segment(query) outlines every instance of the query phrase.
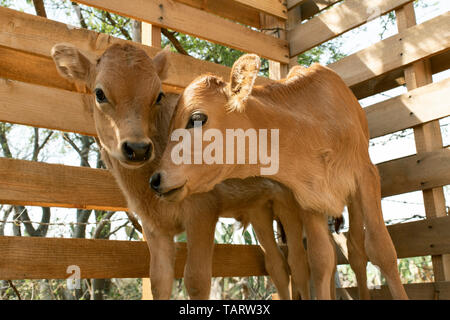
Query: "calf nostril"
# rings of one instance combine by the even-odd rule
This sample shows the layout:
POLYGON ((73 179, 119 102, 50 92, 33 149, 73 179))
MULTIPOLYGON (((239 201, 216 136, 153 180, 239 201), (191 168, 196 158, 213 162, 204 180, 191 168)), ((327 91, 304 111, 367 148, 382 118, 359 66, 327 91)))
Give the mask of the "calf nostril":
POLYGON ((122 152, 126 158, 127 160, 137 162, 145 161, 149 159, 152 151, 152 145, 148 143, 131 143, 126 141, 122 145, 122 152))
POLYGON ((155 173, 150 179, 149 183, 151 188, 156 191, 159 192, 160 185, 161 181, 161 174, 159 173, 155 173))
POLYGON ((135 157, 135 153, 133 149, 129 146, 128 142, 124 142, 122 145, 122 151, 125 156, 127 159, 128 160, 133 160, 135 157))

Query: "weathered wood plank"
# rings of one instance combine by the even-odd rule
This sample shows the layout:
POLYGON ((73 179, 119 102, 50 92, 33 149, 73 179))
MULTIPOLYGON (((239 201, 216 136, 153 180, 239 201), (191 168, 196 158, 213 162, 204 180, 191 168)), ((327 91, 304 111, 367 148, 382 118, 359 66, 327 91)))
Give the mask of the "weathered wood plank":
POLYGON ((78 0, 77 2, 133 18, 142 21, 150 23, 159 27, 168 28, 236 49, 257 54, 269 59, 286 63, 289 61, 289 51, 287 41, 278 39, 209 13, 177 2, 166 0, 153 1, 135 0, 125 2, 118 0, 78 0))
POLYGON ((175 0, 177 1, 198 9, 238 22, 242 23, 245 25, 251 26, 259 29, 260 27, 259 17, 260 13, 259 11, 251 7, 245 6, 233 0, 216 0, 212 1, 196 0, 175 0))
POLYGON ((370 106, 365 108, 365 110, 369 125, 370 137, 374 138, 408 128, 434 120, 440 119, 450 115, 450 102, 447 97, 450 97, 450 78, 440 82, 431 84, 411 91, 402 95, 387 100, 370 106))
MULTIPOLYGON (((111 210, 127 210, 125 200, 110 173, 105 170, 75 167, 9 159, 0 159, 0 203, 47 206, 100 209, 111 210)), ((383 197, 414 191, 432 188, 449 184, 450 180, 450 149, 446 148, 438 151, 429 152, 385 162, 378 165, 380 173, 383 197)))
POLYGON ((293 57, 335 37, 336 37, 377 17, 393 10, 413 0, 346 0, 340 5, 334 7, 303 24, 300 24, 288 33, 288 39, 290 47, 290 56, 293 57))
MULTIPOLYGON (((405 85, 405 80, 404 73, 402 68, 396 69, 367 80, 365 80, 355 85, 349 86, 358 99, 362 99, 400 86, 405 85)), ((434 74, 444 71, 450 68, 450 50, 446 51, 430 57, 431 72, 434 74)))
MULTIPOLYGON (((422 283, 404 284, 405 289, 409 299, 414 300, 450 300, 450 281, 439 281, 432 283, 422 283)), ((388 286, 382 286, 378 289, 370 289, 371 298, 374 300, 391 300, 392 298, 388 286)), ((355 286, 350 288, 344 288, 344 289, 336 288, 338 294, 340 291, 345 289, 350 295, 354 300, 358 299, 358 290, 355 286)))
POLYGON ((428 58, 432 56, 449 50, 450 44, 450 12, 447 13, 416 26, 406 29, 398 34, 381 41, 369 47, 329 65, 329 67, 335 71, 343 78, 347 85, 352 86, 375 77, 389 72, 422 59, 428 58))
POLYGON ((285 5, 283 5, 283 1, 277 0, 233 0, 236 2, 248 7, 253 8, 263 13, 269 14, 276 17, 286 20, 287 18, 287 9, 285 5))
MULTIPOLYGON (((387 226, 387 228, 397 252, 398 258, 404 258, 437 254, 450 253, 450 216, 441 217, 391 225, 387 226)), ((348 262, 342 254, 338 254, 338 264, 348 264, 348 262)), ((345 238, 348 233, 344 233, 345 238)))
POLYGON ((430 152, 425 152, 415 155, 377 164, 381 177, 382 193, 383 197, 420 190, 423 190, 446 185, 450 183, 450 147, 430 152))
POLYGON ((84 94, 53 88, 4 79, 0 79, 0 121, 70 132, 74 132, 86 135, 95 136, 96 131, 93 119, 88 110, 88 96, 84 94))
MULTIPOLYGON (((101 55, 108 46, 114 43, 132 43, 124 40, 84 29, 75 28, 65 24, 5 8, 0 6, 0 76, 11 79, 57 87, 69 90, 74 90, 74 85, 60 77, 50 56, 51 49, 55 44, 64 42, 73 44, 93 59, 101 55)), ((175 53, 171 53, 169 59, 169 66, 166 77, 162 82, 166 85, 181 88, 185 87, 196 77, 205 73, 212 73, 228 79, 231 68, 175 53)), ((151 58, 161 50, 159 48, 142 45, 133 42, 133 44, 142 47, 151 58)), ((266 78, 258 77, 258 82, 271 81, 266 78)))
MULTIPOLYGON (((81 268, 81 278, 129 278, 148 277, 150 256, 145 242, 79 239, 41 238, 19 237, 0 237, 0 249, 2 256, 0 263, 0 279, 51 279, 68 277, 66 270, 69 265, 76 265, 81 268)), ((398 253, 399 258, 450 252, 450 217, 446 217, 387 226, 398 253)), ((228 245, 220 244, 215 246, 213 266, 213 276, 236 276, 240 277, 266 275, 263 254, 259 246, 251 245, 228 245)), ((186 247, 184 243, 177 243, 175 273, 177 278, 182 278, 186 257, 186 247)), ((349 262, 338 260, 339 264, 349 262)))
MULTIPOLYGON (((443 147, 441 131, 439 121, 433 121, 414 128, 414 137, 418 156, 424 152, 439 150, 443 147)), ((416 62, 404 69, 406 86, 409 91, 429 84, 433 82, 430 62, 426 60, 416 62)), ((425 211, 427 218, 442 216, 447 216, 446 199, 445 201, 444 191, 442 187, 436 188, 423 189, 423 195, 425 211)), ((433 255, 432 260, 434 277, 436 281, 450 280, 450 255, 433 255)), ((416 20, 414 7, 411 3, 396 10, 397 25, 399 32, 406 30, 416 25, 416 20)), ((450 34, 448 30, 446 34, 450 34)), ((439 32, 438 30, 433 32, 439 32)))
MULTIPOLYGON (((301 13, 302 17, 302 21, 303 20, 310 18, 316 14, 343 0, 308 0, 303 2, 300 6, 301 13)), ((289 10, 288 12, 288 20, 289 18, 289 10)))
POLYGON ((127 205, 123 195, 111 174, 106 170, 77 167, 20 160, 0 158, 0 203, 40 206, 97 209, 117 211, 127 211, 127 205))
POLYGON ((294 8, 299 5, 303 4, 304 3, 309 0, 287 0, 287 6, 288 10, 290 10, 294 8))
MULTIPOLYGON (((124 241, 80 239, 42 238, 20 237, 0 237, 0 248, 2 255, 0 262, 0 279, 63 279, 69 276, 66 272, 68 266, 73 265, 79 266, 82 278, 144 278, 149 276, 149 264, 151 257, 146 243, 142 241, 124 241)), ((259 246, 253 245, 236 245, 216 244, 214 249, 213 276, 235 276, 242 277, 254 275, 266 275, 263 253, 259 246)), ((185 243, 176 243, 175 278, 182 278, 187 251, 185 243)))

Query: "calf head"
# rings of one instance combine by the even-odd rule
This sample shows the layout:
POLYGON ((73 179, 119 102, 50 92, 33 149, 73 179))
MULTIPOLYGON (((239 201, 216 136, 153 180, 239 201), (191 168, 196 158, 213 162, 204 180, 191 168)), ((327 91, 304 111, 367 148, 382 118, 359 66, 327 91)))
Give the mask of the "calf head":
MULTIPOLYGON (((231 173, 235 167, 236 162, 228 161, 224 145, 227 129, 238 128, 246 129, 252 127, 251 122, 243 113, 253 88, 260 66, 260 60, 258 56, 251 54, 247 54, 238 59, 233 66, 229 83, 214 75, 204 75, 197 78, 187 87, 179 100, 174 112, 169 129, 170 137, 166 148, 161 159, 160 166, 150 180, 150 186, 163 198, 170 201, 179 201, 191 194, 210 191, 217 184, 228 178, 233 178, 231 173), (210 145, 204 142, 200 148, 196 144, 196 133, 200 128, 203 135, 202 139, 212 141, 210 145), (213 144, 222 142, 222 146, 216 145, 215 151, 213 144)), ((244 152, 235 146, 232 154, 244 152)))
POLYGON ((72 81, 84 83, 91 92, 90 96, 94 120, 99 140, 101 145, 109 155, 119 161, 123 166, 133 168, 140 167, 155 157, 154 144, 151 138, 155 128, 153 119, 164 96, 161 90, 161 83, 160 76, 165 73, 167 62, 167 51, 163 50, 152 59, 141 49, 129 44, 113 44, 94 62, 72 45, 64 44, 57 44, 52 49, 52 55, 58 71, 62 76, 72 81))

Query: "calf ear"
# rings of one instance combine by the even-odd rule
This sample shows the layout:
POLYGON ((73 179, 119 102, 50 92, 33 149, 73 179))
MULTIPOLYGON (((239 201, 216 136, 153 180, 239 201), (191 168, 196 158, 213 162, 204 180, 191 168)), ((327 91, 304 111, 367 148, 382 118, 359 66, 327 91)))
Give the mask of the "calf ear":
POLYGON ((258 73, 260 68, 260 59, 257 55, 251 54, 247 54, 240 57, 234 64, 232 68, 231 75, 229 91, 230 96, 228 106, 230 110, 243 110, 246 101, 251 93, 258 73))
POLYGON ((156 69, 156 71, 160 79, 165 79, 167 71, 167 70, 169 66, 168 58, 170 53, 170 48, 171 47, 167 46, 157 54, 156 55, 152 60, 154 65, 156 69))
POLYGON ((76 48, 69 44, 58 44, 53 47, 51 51, 51 55, 56 65, 56 67, 60 75, 68 79, 73 81, 77 80, 88 84, 90 79, 93 72, 94 66, 92 62, 76 48))

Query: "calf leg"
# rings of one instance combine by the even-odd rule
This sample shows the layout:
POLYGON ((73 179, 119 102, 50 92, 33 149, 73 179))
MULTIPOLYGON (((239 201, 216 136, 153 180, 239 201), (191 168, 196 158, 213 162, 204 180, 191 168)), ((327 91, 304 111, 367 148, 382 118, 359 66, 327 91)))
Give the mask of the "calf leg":
POLYGON ((360 178, 359 185, 355 198, 356 202, 361 206, 364 216, 364 224, 366 229, 365 238, 365 246, 367 254, 371 262, 379 266, 387 281, 393 298, 396 299, 408 299, 405 291, 400 279, 397 263, 397 254, 383 219, 381 207, 381 195, 380 180, 377 168, 371 164, 363 172, 360 178))
POLYGON ((359 201, 351 199, 348 205, 349 219, 349 231, 347 236, 348 258, 351 268, 355 272, 360 299, 367 300, 371 298, 367 284, 367 275, 366 268, 368 259, 367 258, 364 246, 364 232, 363 213, 359 201))
POLYGON ((264 260, 267 272, 268 272, 282 300, 288 300, 292 297, 289 292, 289 273, 286 260, 276 242, 273 230, 273 216, 271 208, 267 206, 260 210, 249 214, 251 223, 261 246, 264 252, 264 260))
POLYGON ((170 299, 171 295, 174 278, 174 260, 175 252, 173 236, 164 234, 155 234, 144 227, 144 231, 151 256, 150 265, 150 279, 153 298, 157 300, 163 299, 166 300, 170 299))
POLYGON ((327 300, 331 299, 331 280, 333 277, 333 271, 335 270, 336 260, 335 248, 328 227, 327 218, 325 215, 313 212, 310 212, 304 219, 306 235, 307 235, 307 252, 317 299, 323 300, 327 300))
POLYGON ((212 270, 212 264, 214 244, 214 234, 217 221, 217 217, 213 215, 205 214, 199 215, 194 218, 189 220, 186 224, 187 240, 187 255, 184 273, 184 279, 185 285, 191 299, 197 300, 201 299, 204 300, 209 298, 211 286, 212 270))
POLYGON ((306 300, 310 300, 310 289, 309 284, 310 274, 307 255, 303 243, 303 226, 302 221, 303 213, 299 211, 300 209, 291 210, 276 202, 275 201, 273 209, 275 214, 281 222, 286 235, 286 240, 288 248, 288 262, 291 272, 292 284, 292 288, 298 292, 293 292, 293 296, 299 294, 301 299, 306 300))
POLYGON ((251 223, 254 229, 261 246, 264 252, 265 264, 266 269, 275 285, 281 299, 286 300, 290 299, 289 284, 289 274, 285 259, 274 238, 273 221, 273 217, 271 209, 266 206, 263 210, 249 214, 251 223))

